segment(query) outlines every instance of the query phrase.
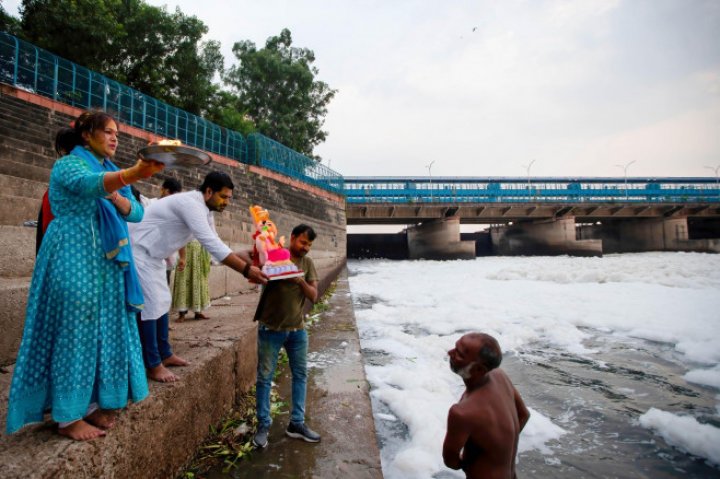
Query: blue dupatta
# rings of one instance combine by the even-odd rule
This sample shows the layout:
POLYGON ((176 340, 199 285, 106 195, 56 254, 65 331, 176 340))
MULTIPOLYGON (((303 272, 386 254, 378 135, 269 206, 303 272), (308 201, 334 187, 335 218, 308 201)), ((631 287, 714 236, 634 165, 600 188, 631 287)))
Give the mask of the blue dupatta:
MULTIPOLYGON (((113 260, 122 268, 124 275, 126 307, 129 312, 139 312, 143 307, 144 299, 134 263, 130 244, 127 224, 115 207, 110 201, 104 198, 97 198, 99 227, 102 247, 107 259, 113 260)), ((89 151, 81 146, 76 146, 70 154, 83 158, 93 172, 112 172, 119 171, 118 167, 107 158, 102 163, 89 151)), ((128 185, 117 191, 124 196, 132 201, 132 191, 128 185)))

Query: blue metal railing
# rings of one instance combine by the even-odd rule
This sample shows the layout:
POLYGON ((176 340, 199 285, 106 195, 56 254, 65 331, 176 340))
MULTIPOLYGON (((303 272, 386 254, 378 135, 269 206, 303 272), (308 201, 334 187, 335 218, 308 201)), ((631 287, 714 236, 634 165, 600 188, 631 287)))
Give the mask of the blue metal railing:
POLYGON ((342 193, 342 175, 270 139, 258 134, 253 135, 260 146, 254 148, 252 161, 248 161, 248 143, 243 135, 158 100, 35 46, 5 32, 0 32, 0 82, 83 109, 98 108, 111 113, 124 123, 164 137, 179 139, 183 143, 248 164, 257 164, 337 193, 342 193), (288 150, 294 154, 285 152, 277 153, 283 149, 288 150))
POLYGON ((487 177, 483 178, 457 177, 343 177, 347 203, 464 203, 563 202, 636 203, 720 203, 720 185, 717 178, 600 178, 502 178, 487 177))
POLYGON ((301 178, 306 182, 328 190, 343 193, 343 177, 324 165, 301 154, 285 146, 280 143, 262 135, 253 133, 247 137, 247 163, 253 164, 271 169, 292 177, 301 178))

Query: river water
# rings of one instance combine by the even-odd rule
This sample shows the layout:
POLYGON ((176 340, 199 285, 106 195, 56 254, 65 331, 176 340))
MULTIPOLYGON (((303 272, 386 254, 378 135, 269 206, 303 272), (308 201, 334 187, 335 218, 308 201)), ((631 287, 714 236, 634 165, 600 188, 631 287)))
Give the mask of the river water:
POLYGON ((465 331, 484 331, 498 338, 504 353, 503 366, 531 409, 532 417, 521 436, 518 460, 518 477, 557 478, 720 478, 720 255, 684 253, 647 253, 606 256, 602 258, 534 257, 490 257, 467 261, 351 261, 350 283, 381 450, 384 476, 389 479, 465 477, 442 465, 441 450, 448 408, 462 395, 462 381, 449 370, 446 352, 465 331))

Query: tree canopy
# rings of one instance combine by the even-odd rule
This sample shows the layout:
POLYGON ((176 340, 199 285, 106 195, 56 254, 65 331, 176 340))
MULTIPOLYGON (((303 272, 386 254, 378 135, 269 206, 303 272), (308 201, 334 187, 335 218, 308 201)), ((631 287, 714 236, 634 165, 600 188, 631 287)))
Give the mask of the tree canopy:
POLYGON ((223 126, 246 134, 257 131, 299 152, 312 157, 314 147, 326 139, 327 132, 322 130, 328 105, 335 93, 327 84, 316 79, 319 70, 314 66, 315 56, 312 50, 293 46, 291 32, 284 28, 279 35, 268 38, 264 47, 259 49, 249 40, 234 43, 233 51, 238 63, 225 71, 219 41, 202 41, 208 30, 205 24, 195 16, 187 16, 178 8, 173 12, 146 4, 143 0, 22 0, 20 20, 4 12, 0 1, 0 24, 2 28, 56 54, 177 107, 202 116, 223 126), (221 85, 214 80, 218 77, 224 81, 221 85))
POLYGON ((237 96, 237 110, 245 112, 252 120, 260 132, 301 153, 312 156, 314 146, 325 140, 327 134, 322 128, 328 104, 336 92, 325 83, 314 78, 319 72, 313 64, 315 60, 314 52, 308 49, 293 47, 291 33, 288 29, 283 29, 280 35, 268 38, 264 48, 258 50, 254 43, 246 40, 235 43, 233 51, 239 63, 229 69, 223 79, 237 96))
POLYGON ((21 9, 20 34, 28 40, 43 48, 157 98, 194 113, 202 114, 218 88, 212 81, 215 74, 223 70, 223 60, 217 41, 201 42, 202 36, 207 33, 207 28, 202 21, 193 16, 186 16, 178 9, 173 13, 147 4, 140 0, 23 0, 21 9))

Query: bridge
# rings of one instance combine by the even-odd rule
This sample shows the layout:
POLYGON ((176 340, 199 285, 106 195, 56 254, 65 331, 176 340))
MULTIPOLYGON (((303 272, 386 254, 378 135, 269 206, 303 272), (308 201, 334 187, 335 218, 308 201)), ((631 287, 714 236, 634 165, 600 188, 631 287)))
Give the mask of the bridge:
MULTIPOLYGON (((345 177, 343 181, 346 198, 346 216, 348 225, 375 224, 412 224, 407 230, 408 256, 412 258, 469 258, 476 254, 476 244, 460 240, 460 224, 491 224, 486 242, 493 252, 503 254, 555 254, 598 255, 602 253, 657 250, 720 252, 720 179, 698 177, 655 178, 571 177, 522 178, 497 177, 345 177)), ((360 255, 371 252, 366 245, 371 238, 352 239, 348 238, 349 252, 357 247, 360 255)))
POLYGON ((592 222, 611 219, 693 217, 720 218, 720 186, 717 179, 700 177, 660 178, 626 178, 553 177, 541 178, 481 177, 344 177, 344 192, 346 196, 348 224, 412 224, 431 219, 458 217, 461 223, 476 224, 505 224, 516 221, 573 217, 580 222, 592 222))

